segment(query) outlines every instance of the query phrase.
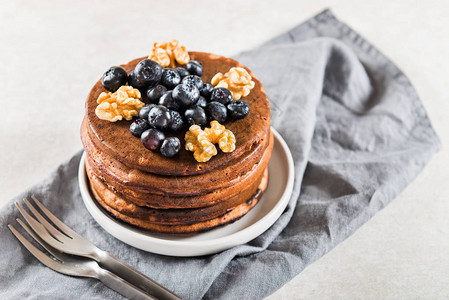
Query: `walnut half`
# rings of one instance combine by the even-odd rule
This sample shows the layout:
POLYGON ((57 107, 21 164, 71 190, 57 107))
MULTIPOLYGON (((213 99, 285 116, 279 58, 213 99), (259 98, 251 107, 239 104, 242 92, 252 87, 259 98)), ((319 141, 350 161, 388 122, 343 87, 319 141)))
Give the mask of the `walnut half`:
POLYGON ((213 156, 217 155, 217 150, 214 144, 218 142, 220 149, 224 152, 231 152, 235 150, 236 139, 233 133, 218 122, 213 120, 210 124, 212 128, 205 128, 203 131, 199 125, 192 125, 186 133, 185 138, 186 143, 185 146, 186 150, 193 152, 195 160, 199 162, 208 162, 213 156))
POLYGON ((182 64, 186 64, 190 61, 190 57, 185 47, 186 46, 179 46, 178 40, 174 40, 164 43, 158 42, 154 43, 154 46, 150 53, 148 58, 158 62, 161 66, 175 68, 175 62, 182 64))
POLYGON ((213 85, 216 87, 221 87, 226 88, 230 91, 232 95, 234 100, 239 100, 243 97, 247 96, 250 92, 250 90, 254 88, 255 84, 251 76, 246 69, 239 67, 232 67, 226 74, 218 73, 212 78, 211 83, 213 85))
POLYGON ((145 105, 141 100, 141 94, 139 90, 135 89, 131 86, 121 86, 117 91, 113 93, 109 92, 102 92, 99 96, 97 100, 98 105, 95 111, 98 118, 112 122, 115 122, 123 119, 127 120, 131 120, 134 116, 138 116, 140 109, 145 105))

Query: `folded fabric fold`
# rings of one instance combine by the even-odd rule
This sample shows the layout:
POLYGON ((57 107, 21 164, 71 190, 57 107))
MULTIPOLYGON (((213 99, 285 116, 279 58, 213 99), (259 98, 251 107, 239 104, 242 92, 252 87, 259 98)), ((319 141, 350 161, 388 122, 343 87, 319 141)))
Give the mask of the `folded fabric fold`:
POLYGON ((0 211, 0 236, 2 241, 0 263, 0 298, 45 297, 75 298, 83 290, 83 297, 89 299, 116 299, 121 297, 93 280, 80 280, 58 274, 44 267, 20 246, 7 229, 6 224, 13 222, 18 215, 12 203, 32 194, 36 195, 43 203, 72 228, 102 248, 107 250, 186 299, 257 299, 271 294, 313 262, 346 238, 399 194, 416 176, 439 148, 439 139, 432 128, 416 92, 404 74, 392 63, 356 33, 326 10, 315 17, 256 49, 240 54, 236 58, 251 69, 264 85, 272 107, 272 124, 281 134, 291 149, 295 162, 295 185, 288 207, 276 223, 262 235, 248 243, 211 256, 192 258, 174 258, 147 253, 124 244, 103 231, 89 215, 81 200, 77 179, 77 169, 81 153, 77 154, 61 166, 44 181, 15 198, 0 211))

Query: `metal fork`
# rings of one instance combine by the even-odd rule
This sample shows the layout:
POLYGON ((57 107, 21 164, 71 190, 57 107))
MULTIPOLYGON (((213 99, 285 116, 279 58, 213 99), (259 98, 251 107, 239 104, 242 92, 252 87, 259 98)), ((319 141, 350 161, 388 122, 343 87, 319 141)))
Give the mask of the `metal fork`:
POLYGON ((130 299, 156 300, 155 298, 148 295, 138 288, 112 273, 100 267, 94 260, 80 257, 71 256, 60 252, 47 244, 41 239, 25 224, 20 219, 16 219, 19 224, 24 228, 27 233, 31 236, 44 248, 59 261, 57 261, 48 256, 38 249, 21 234, 10 224, 7 225, 12 232, 22 244, 32 254, 42 263, 48 267, 60 273, 72 276, 96 278, 112 289, 124 296, 130 299))
POLYGON ((113 256, 109 253, 100 249, 71 229, 50 212, 42 203, 32 196, 34 202, 46 216, 57 228, 50 224, 36 209, 27 199, 24 199, 26 205, 32 212, 39 222, 29 214, 16 202, 15 204, 24 218, 37 235, 50 246, 64 253, 81 256, 95 260, 103 267, 116 274, 156 298, 163 299, 178 300, 183 299, 167 289, 144 275, 135 269, 113 256))

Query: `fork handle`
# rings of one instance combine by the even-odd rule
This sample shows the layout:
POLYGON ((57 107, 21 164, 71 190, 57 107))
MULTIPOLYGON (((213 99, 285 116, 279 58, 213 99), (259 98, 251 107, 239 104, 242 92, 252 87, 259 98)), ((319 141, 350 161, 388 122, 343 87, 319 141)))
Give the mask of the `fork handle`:
POLYGON ((126 281, 114 274, 105 269, 101 269, 101 271, 97 273, 97 278, 104 284, 111 289, 115 291, 129 299, 142 300, 157 300, 157 299, 147 294, 138 288, 132 285, 126 281))
POLYGON ((123 262, 109 253, 101 250, 101 252, 97 252, 99 258, 98 262, 101 266, 118 275, 122 278, 156 298, 162 300, 182 300, 182 298, 172 292, 146 276, 127 264, 123 262))

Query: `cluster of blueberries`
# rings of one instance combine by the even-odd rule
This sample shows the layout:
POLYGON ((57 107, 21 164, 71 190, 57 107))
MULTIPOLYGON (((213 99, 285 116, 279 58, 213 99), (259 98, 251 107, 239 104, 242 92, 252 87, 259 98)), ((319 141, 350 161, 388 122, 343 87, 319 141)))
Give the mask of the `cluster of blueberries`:
POLYGON ((144 59, 137 64, 128 76, 124 68, 115 66, 110 68, 102 77, 102 83, 105 89, 113 92, 126 83, 135 88, 141 90, 150 103, 145 105, 139 112, 139 117, 130 126, 130 130, 133 135, 141 138, 141 142, 146 148, 154 151, 160 150, 161 154, 167 157, 174 157, 180 152, 181 144, 177 137, 166 137, 162 130, 167 130, 173 132, 178 132, 186 126, 195 125, 204 126, 209 122, 215 120, 223 124, 227 119, 234 120, 245 118, 249 113, 249 106, 244 100, 233 101, 232 94, 228 89, 219 87, 215 88, 210 84, 204 83, 200 77, 203 73, 203 66, 196 60, 189 61, 184 68, 178 67, 174 69, 170 68, 164 68, 158 63, 150 59, 144 59))

